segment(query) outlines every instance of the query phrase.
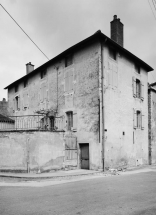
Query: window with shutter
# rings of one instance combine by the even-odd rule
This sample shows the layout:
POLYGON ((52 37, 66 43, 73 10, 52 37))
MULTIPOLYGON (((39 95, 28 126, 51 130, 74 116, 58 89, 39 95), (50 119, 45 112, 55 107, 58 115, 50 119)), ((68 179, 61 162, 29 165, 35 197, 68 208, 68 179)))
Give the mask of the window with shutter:
POLYGON ((137 128, 141 128, 141 111, 137 110, 136 114, 137 120, 137 128))

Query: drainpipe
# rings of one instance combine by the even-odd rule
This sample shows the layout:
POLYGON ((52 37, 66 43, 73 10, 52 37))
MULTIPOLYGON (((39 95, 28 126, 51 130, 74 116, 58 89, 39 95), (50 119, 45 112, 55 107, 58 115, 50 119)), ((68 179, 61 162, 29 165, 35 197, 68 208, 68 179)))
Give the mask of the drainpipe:
POLYGON ((56 110, 58 114, 58 73, 59 67, 56 67, 57 73, 57 109, 56 110))
POLYGON ((100 103, 101 107, 100 106, 101 112, 100 110, 101 114, 101 122, 102 126, 101 131, 102 138, 101 136, 102 150, 102 168, 104 173, 105 169, 105 116, 104 118, 105 113, 104 98, 104 62, 103 47, 107 40, 107 37, 104 42, 100 41, 100 53, 101 51, 100 56, 100 79, 102 79, 98 81, 100 81, 100 101, 101 99, 100 103))

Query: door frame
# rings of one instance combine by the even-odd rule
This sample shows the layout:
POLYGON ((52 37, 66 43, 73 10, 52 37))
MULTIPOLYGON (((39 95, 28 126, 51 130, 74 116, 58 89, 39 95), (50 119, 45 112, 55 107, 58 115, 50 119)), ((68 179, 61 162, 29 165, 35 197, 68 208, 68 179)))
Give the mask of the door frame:
POLYGON ((89 153, 89 169, 87 170, 90 170, 90 144, 88 143, 83 142, 85 143, 78 143, 79 153, 79 157, 78 155, 79 160, 78 165, 79 163, 79 169, 83 169, 81 167, 81 146, 84 145, 88 145, 89 153))

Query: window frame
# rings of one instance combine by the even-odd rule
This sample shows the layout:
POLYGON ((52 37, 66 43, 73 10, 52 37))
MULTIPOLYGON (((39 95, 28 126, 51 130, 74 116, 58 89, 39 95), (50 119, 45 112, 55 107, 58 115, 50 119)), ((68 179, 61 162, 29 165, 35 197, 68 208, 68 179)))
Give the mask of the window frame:
POLYGON ((26 79, 23 84, 24 86, 25 89, 28 85, 28 80, 26 79))
POLYGON ((15 85, 15 93, 19 91, 18 90, 19 86, 17 85, 15 85))
POLYGON ((45 69, 41 71, 40 74, 40 78, 43 79, 44 79, 47 74, 47 70, 45 69))
POLYGON ((115 61, 117 61, 117 52, 113 47, 109 47, 109 57, 115 61))
POLYGON ((73 55, 71 54, 65 57, 65 67, 69 67, 69 66, 73 65, 73 55))
POLYGON ((73 126, 73 111, 68 111, 67 113, 66 111, 67 123, 67 130, 70 131, 72 130, 73 126))

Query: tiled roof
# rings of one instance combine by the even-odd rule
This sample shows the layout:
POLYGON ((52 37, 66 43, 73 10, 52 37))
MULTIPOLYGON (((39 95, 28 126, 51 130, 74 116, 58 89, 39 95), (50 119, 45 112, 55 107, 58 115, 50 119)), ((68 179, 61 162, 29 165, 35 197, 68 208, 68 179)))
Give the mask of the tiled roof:
POLYGON ((1 114, 0 115, 0 122, 7 122, 14 123, 14 120, 10 119, 10 118, 5 116, 1 114))
POLYGON ((27 78, 41 71, 41 69, 45 68, 46 67, 50 64, 55 62, 63 57, 64 57, 76 50, 77 50, 84 47, 85 46, 90 44, 95 41, 102 41, 102 40, 106 41, 112 46, 113 46, 120 51, 121 51, 131 58, 132 59, 137 62, 145 68, 149 73, 149 71, 153 71, 153 68, 151 67, 139 58, 133 54, 123 47, 121 46, 101 32, 101 30, 98 30, 98 31, 89 37, 83 40, 69 48, 52 59, 48 61, 44 64, 34 70, 26 75, 22 77, 14 82, 10 84, 6 87, 3 89, 6 89, 14 86, 22 81, 27 80, 27 78))

